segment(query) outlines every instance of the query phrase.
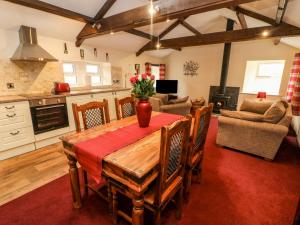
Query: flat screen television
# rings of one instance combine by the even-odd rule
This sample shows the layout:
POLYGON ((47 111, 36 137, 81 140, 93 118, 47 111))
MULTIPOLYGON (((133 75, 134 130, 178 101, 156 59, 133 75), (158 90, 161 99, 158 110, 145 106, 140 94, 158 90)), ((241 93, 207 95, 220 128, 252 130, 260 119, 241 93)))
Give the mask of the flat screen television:
POLYGON ((173 94, 177 93, 178 85, 178 80, 157 80, 156 83, 156 92, 159 93, 170 94, 168 93, 173 94))

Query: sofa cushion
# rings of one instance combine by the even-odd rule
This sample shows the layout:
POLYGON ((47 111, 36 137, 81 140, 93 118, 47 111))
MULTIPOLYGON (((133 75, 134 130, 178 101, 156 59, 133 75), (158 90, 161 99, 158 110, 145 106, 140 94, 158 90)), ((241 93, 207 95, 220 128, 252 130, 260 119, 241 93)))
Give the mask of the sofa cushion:
POLYGON ((251 121, 258 122, 262 122, 264 118, 264 116, 260 114, 250 112, 242 111, 236 111, 224 110, 220 110, 222 116, 224 116, 239 119, 251 121))
POLYGON ((153 96, 152 97, 160 99, 164 105, 167 104, 168 104, 168 94, 160 94, 158 93, 153 96))
POLYGON ((287 104, 286 106, 285 102, 280 100, 273 103, 269 109, 264 113, 264 121, 266 122, 273 123, 277 123, 282 119, 286 112, 287 104))
POLYGON ((272 102, 266 101, 260 101, 245 99, 241 105, 240 107, 240 111, 245 111, 255 113, 263 114, 269 109, 272 104, 272 102))
POLYGON ((170 104, 185 103, 189 98, 189 96, 186 96, 186 97, 178 99, 174 99, 169 101, 169 105, 170 104))

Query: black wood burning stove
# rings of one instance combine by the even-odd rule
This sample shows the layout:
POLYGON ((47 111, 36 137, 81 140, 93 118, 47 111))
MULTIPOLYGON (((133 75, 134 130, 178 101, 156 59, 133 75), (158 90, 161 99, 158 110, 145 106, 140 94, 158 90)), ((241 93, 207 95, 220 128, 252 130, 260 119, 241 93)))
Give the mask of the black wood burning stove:
MULTIPOLYGON (((216 86, 212 86, 210 89, 210 93, 209 102, 215 103, 214 104, 214 110, 212 110, 216 113, 220 113, 220 109, 228 109, 235 110, 236 108, 238 97, 239 91, 239 87, 235 88, 236 87, 230 87, 231 89, 233 88, 238 90, 237 96, 235 96, 236 94, 236 90, 234 91, 229 91, 226 85, 228 73, 228 69, 229 65, 231 48, 231 43, 225 43, 224 48, 223 56, 222 69, 221 74, 220 85, 216 91, 216 86)), ((232 31, 234 27, 234 21, 230 19, 227 19, 227 22, 226 31, 232 31)))

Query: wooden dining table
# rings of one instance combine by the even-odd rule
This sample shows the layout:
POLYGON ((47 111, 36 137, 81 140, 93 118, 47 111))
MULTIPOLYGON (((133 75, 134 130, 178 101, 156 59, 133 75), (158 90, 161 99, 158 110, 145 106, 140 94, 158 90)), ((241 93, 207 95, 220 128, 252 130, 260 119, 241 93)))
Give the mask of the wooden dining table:
MULTIPOLYGON (((158 167, 160 151, 160 141, 161 133, 159 129, 149 135, 104 157, 102 161, 102 176, 115 185, 121 186, 127 192, 129 192, 132 197, 133 208, 132 211, 132 223, 135 225, 142 225, 144 216, 144 194, 150 185, 158 176, 158 167)), ((62 139, 65 153, 69 161, 69 171, 73 201, 73 206, 76 208, 80 208, 82 203, 80 189, 76 153, 76 144, 83 141, 94 138, 98 136, 138 122, 136 116, 132 116, 121 120, 113 121, 111 123, 103 125, 80 132, 63 136, 62 139)), ((152 112, 152 117, 161 114, 158 112, 152 112)))

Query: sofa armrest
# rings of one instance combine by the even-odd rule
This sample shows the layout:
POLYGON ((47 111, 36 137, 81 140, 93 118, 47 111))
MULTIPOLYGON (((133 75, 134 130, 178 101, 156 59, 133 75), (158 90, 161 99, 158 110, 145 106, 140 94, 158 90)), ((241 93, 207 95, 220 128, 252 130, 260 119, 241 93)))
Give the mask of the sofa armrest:
POLYGON ((222 125, 222 124, 231 126, 243 128, 247 129, 248 132, 254 131, 255 132, 257 131, 269 133, 276 133, 284 136, 287 135, 288 131, 288 129, 287 127, 282 125, 269 123, 265 122, 258 122, 250 121, 239 119, 222 116, 219 116, 218 119, 220 125, 222 125))
POLYGON ((158 98, 152 97, 151 98, 150 96, 149 101, 152 107, 153 112, 154 111, 159 112, 160 110, 161 105, 163 105, 162 100, 158 98))
POLYGON ((185 115, 189 114, 191 109, 192 105, 190 101, 186 101, 188 102, 173 104, 163 105, 160 107, 160 111, 163 112, 175 114, 181 115, 185 115))

